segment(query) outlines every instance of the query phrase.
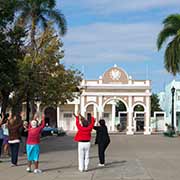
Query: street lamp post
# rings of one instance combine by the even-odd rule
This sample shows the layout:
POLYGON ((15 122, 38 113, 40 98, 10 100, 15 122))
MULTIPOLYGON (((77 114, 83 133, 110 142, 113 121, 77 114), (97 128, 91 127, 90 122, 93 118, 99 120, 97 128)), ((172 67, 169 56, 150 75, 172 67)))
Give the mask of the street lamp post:
POLYGON ((172 98, 172 112, 171 117, 172 115, 171 119, 172 123, 171 121, 172 125, 172 129, 174 132, 174 100, 175 88, 173 87, 171 88, 172 98))

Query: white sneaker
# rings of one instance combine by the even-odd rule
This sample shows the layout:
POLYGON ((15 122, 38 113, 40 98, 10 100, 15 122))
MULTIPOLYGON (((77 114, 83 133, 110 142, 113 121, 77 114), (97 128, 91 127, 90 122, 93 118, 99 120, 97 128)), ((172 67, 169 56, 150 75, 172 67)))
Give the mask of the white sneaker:
POLYGON ((102 164, 99 163, 98 166, 100 167, 104 167, 106 165, 102 164))
POLYGON ((35 174, 42 173, 42 170, 38 169, 34 169, 34 172, 35 174))
POLYGON ((80 172, 82 172, 84 171, 79 169, 80 172))
POLYGON ((11 167, 16 167, 18 165, 16 164, 11 164, 11 167))
POLYGON ((31 172, 31 168, 29 167, 27 167, 26 170, 27 172, 31 172))

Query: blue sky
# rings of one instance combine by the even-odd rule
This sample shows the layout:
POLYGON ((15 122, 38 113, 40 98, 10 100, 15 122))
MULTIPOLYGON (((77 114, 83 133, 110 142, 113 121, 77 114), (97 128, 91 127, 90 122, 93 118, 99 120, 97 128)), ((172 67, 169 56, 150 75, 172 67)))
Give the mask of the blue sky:
MULTIPOLYGON (((164 49, 158 52, 156 46, 156 40, 158 34, 162 28, 162 21, 168 14, 180 13, 179 6, 180 8, 180 0, 152 0, 148 1, 144 0, 57 0, 57 6, 66 17, 68 25, 68 33, 63 39, 65 53, 65 57, 62 61, 67 67, 71 66, 84 72, 85 79, 97 79, 109 68, 116 64, 127 72, 132 77, 139 80, 149 78, 152 82, 152 92, 158 93, 164 89, 165 84, 169 83, 174 77, 165 71, 163 63, 164 49)), ((180 79, 178 75, 175 79, 180 79)))

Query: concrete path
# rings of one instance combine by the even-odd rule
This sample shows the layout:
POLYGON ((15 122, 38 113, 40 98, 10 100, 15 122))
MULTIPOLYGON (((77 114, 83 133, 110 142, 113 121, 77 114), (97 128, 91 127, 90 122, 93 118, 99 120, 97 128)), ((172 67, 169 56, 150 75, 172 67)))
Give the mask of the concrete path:
POLYGON ((103 168, 97 168, 98 161, 97 150, 97 146, 92 144, 90 156, 90 160, 89 171, 81 173, 78 171, 77 162, 77 144, 73 140, 72 136, 56 137, 49 137, 45 140, 42 141, 41 146, 40 168, 43 170, 43 174, 38 174, 28 173, 25 171, 26 167, 26 157, 19 157, 19 166, 15 167, 10 167, 9 159, 2 158, 3 163, 0 163, 0 180, 30 180, 34 179, 39 180, 106 180, 180 180, 180 138, 169 138, 158 135, 147 136, 141 135, 132 136, 120 135, 111 135, 111 143, 107 150, 106 166, 103 168))

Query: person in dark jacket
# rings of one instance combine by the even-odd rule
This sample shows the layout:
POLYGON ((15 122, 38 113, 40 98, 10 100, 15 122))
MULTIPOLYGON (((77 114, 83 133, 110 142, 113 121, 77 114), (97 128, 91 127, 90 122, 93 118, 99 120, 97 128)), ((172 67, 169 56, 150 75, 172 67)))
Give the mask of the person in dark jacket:
POLYGON ((13 116, 9 116, 7 123, 7 125, 9 132, 9 139, 8 143, 10 144, 11 156, 11 161, 12 165, 10 166, 17 166, 18 158, 19 147, 21 135, 20 133, 20 129, 22 126, 22 122, 21 117, 19 114, 18 116, 14 115, 13 116))
POLYGON ((98 146, 98 148, 99 162, 98 166, 103 167, 105 164, 105 151, 110 142, 110 138, 108 132, 105 122, 104 118, 103 120, 102 118, 99 122, 100 126, 94 126, 94 128, 97 132, 97 139, 96 139, 98 146))
POLYGON ((21 130, 21 144, 22 148, 21 149, 24 155, 25 153, 26 155, 26 143, 28 135, 28 128, 27 130, 28 126, 28 122, 26 121, 24 121, 23 124, 23 126, 21 130))

